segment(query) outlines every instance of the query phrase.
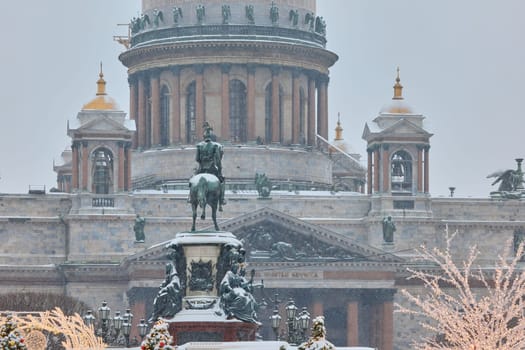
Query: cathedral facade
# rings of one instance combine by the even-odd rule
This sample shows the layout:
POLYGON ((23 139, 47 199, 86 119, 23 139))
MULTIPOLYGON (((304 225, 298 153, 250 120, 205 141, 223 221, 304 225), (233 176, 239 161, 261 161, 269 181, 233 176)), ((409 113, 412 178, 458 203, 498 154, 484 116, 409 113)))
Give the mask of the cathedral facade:
MULTIPOLYGON (((413 110, 403 97, 399 72, 394 82, 393 98, 364 126, 363 138, 367 144, 367 166, 360 166, 360 156, 348 153, 342 139, 342 126, 338 123, 334 142, 328 140, 328 100, 329 70, 338 56, 326 49, 326 23, 316 12, 315 0, 198 1, 176 0, 142 0, 142 15, 131 20, 131 34, 119 59, 128 68, 130 93, 128 117, 109 96, 101 68, 96 94, 67 125, 73 147, 63 153, 63 164, 53 166, 57 174, 57 191, 47 194, 0 195, 0 284, 2 292, 46 291, 76 297, 96 309, 104 299, 115 310, 131 308, 136 320, 150 318, 152 302, 162 280, 168 252, 166 245, 176 234, 192 227, 187 182, 195 167, 195 144, 202 139, 202 126, 206 121, 212 126, 217 140, 224 146, 223 168, 227 186, 225 211, 219 214, 219 229, 231 232, 245 244, 250 269, 256 269, 255 279, 262 280, 265 288, 256 292, 257 300, 294 299, 299 307, 306 306, 313 316, 325 315, 330 340, 337 346, 370 346, 385 350, 409 348, 411 341, 422 333, 415 319, 394 312, 394 303, 406 304, 399 290, 422 291, 422 286, 407 280, 407 267, 429 267, 416 260, 415 249, 424 244, 432 248, 445 246, 445 229, 458 232, 454 250, 461 259, 467 247, 477 244, 483 255, 480 263, 490 265, 497 257, 494 247, 525 233, 525 217, 522 200, 488 199, 432 198, 429 193, 431 133, 425 128, 425 116, 413 110), (264 174, 271 182, 269 194, 260 195, 253 180, 257 174, 264 174), (133 227, 138 217, 145 220, 143 236, 138 237, 133 227), (389 216, 396 230, 383 230, 383 223, 389 216)), ((261 335, 268 340, 273 336, 268 320, 271 310, 260 309, 261 335)), ((207 229, 213 224, 209 220, 199 222, 197 229, 207 229)))

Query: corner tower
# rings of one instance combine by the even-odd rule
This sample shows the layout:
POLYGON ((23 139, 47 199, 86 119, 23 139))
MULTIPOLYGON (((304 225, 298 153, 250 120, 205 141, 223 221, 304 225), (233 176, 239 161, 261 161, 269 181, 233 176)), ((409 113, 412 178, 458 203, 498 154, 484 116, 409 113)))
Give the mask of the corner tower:
MULTIPOLYGON (((129 48, 118 57, 128 69, 130 90, 130 118, 136 121, 138 131, 133 143, 137 151, 148 151, 192 145, 201 140, 201 129, 205 120, 212 125, 218 140, 225 145, 315 146, 318 135, 328 139, 328 108, 327 93, 329 69, 338 59, 337 55, 325 49, 326 41, 326 25, 323 19, 316 15, 316 0, 263 0, 251 1, 225 0, 220 2, 209 0, 196 1, 180 0, 143 0, 141 17, 132 19, 129 48)), ((179 179, 179 174, 161 174, 163 179, 179 179)), ((134 169, 134 177, 148 177, 146 173, 134 169)), ((243 174, 230 174, 230 178, 245 178, 243 174)), ((246 178, 253 179, 254 174, 250 173, 246 178)), ((281 177, 291 179, 287 174, 281 177)))
POLYGON ((425 198, 429 196, 429 154, 431 133, 425 131, 423 123, 425 117, 421 114, 416 113, 404 99, 402 93, 403 87, 400 82, 399 69, 398 70, 392 100, 384 106, 371 124, 365 124, 362 138, 367 142, 368 162, 368 194, 385 199, 381 203, 381 210, 400 209, 415 209, 428 210, 423 204, 419 205, 418 198, 425 198))
POLYGON ((107 95, 101 66, 97 87, 96 97, 83 106, 76 119, 68 123, 68 136, 72 138, 71 169, 72 176, 71 186, 67 189, 72 192, 85 192, 97 194, 109 194, 123 192, 130 190, 131 182, 131 143, 135 130, 134 121, 127 119, 125 112, 121 111, 113 99, 107 95))

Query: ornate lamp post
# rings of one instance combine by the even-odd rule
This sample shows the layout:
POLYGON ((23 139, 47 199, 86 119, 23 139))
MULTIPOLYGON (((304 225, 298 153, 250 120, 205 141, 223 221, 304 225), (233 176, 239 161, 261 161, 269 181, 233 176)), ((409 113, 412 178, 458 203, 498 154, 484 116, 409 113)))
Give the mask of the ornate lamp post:
POLYGON ((275 334, 277 342, 279 339, 279 329, 281 320, 281 316, 279 315, 279 311, 276 307, 273 311, 273 313, 270 317, 271 326, 275 334))
POLYGON ((131 314, 130 309, 126 309, 126 313, 122 316, 124 321, 122 326, 124 337, 125 335, 126 341, 126 347, 129 347, 129 341, 130 333, 132 325, 133 314, 131 314))
POLYGON ((129 347, 129 339, 131 328, 131 323, 129 323, 126 321, 125 321, 122 326, 122 330, 124 335, 126 339, 126 347, 129 347))
POLYGON ((101 306, 98 309, 98 311, 99 317, 102 322, 102 334, 103 338, 107 343, 108 339, 108 323, 109 317, 111 310, 107 305, 107 301, 103 301, 101 306))
POLYGON ((87 310, 87 311, 83 318, 86 325, 89 326, 94 326, 95 318, 96 317, 92 314, 92 310, 87 310))
POLYGON ((141 342, 142 342, 144 338, 147 334, 148 330, 148 326, 146 322, 145 323, 145 319, 141 319, 139 325, 138 323, 137 327, 139 331, 139 334, 141 338, 141 342))
MULTIPOLYGON (((89 326, 92 325, 96 331, 96 334, 101 336, 105 343, 110 344, 118 343, 119 334, 121 330, 125 331, 125 326, 126 320, 131 320, 133 316, 128 309, 125 315, 122 317, 120 311, 116 311, 113 318, 110 317, 111 310, 107 305, 107 301, 103 301, 101 306, 98 309, 98 318, 100 321, 97 326, 96 318, 93 314, 92 310, 88 310, 83 317, 85 324, 89 326)), ((129 322, 130 326, 131 328, 131 322, 129 322)))
MULTIPOLYGON (((298 309, 291 297, 285 307, 287 324, 287 341, 291 344, 298 344, 304 342, 306 339, 306 331, 309 327, 310 319, 310 314, 304 306, 299 314, 297 314, 298 309)), ((278 307, 277 304, 270 318, 271 326, 275 334, 277 340, 279 340, 279 329, 282 317, 279 314, 278 307)))

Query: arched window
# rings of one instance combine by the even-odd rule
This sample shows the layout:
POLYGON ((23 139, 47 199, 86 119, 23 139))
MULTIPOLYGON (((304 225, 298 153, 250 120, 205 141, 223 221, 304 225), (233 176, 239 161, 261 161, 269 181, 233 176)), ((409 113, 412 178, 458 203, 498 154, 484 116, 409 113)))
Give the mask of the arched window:
POLYGON ((160 129, 161 137, 160 141, 162 146, 166 146, 170 144, 169 134, 170 134, 169 130, 170 108, 170 93, 166 85, 163 85, 161 89, 160 100, 160 129))
POLYGON ((306 115, 306 100, 305 93, 303 87, 301 87, 299 93, 299 143, 303 145, 306 143, 306 127, 305 129, 306 121, 305 122, 306 115))
POLYGON ((229 118, 230 126, 230 137, 232 141, 245 143, 247 140, 247 127, 246 98, 246 86, 239 80, 231 80, 229 86, 229 104, 230 114, 229 118))
POLYGON ((195 143, 196 139, 196 84, 194 80, 186 89, 186 141, 189 145, 195 143))
MULTIPOLYGON (((273 103, 272 94, 272 85, 271 83, 267 85, 265 92, 265 143, 272 143, 272 107, 273 103)), ((280 131, 279 140, 282 141, 283 125, 283 96, 284 94, 282 86, 279 86, 279 100, 278 104, 279 108, 279 121, 280 131)))
POLYGON ((409 153, 405 151, 401 150, 396 152, 392 155, 391 162, 391 184, 392 192, 405 193, 412 193, 412 159, 409 153))
POLYGON ((98 194, 107 194, 111 191, 113 184, 113 157, 112 152, 105 148, 100 148, 93 152, 92 174, 93 173, 92 180, 92 192, 98 194))

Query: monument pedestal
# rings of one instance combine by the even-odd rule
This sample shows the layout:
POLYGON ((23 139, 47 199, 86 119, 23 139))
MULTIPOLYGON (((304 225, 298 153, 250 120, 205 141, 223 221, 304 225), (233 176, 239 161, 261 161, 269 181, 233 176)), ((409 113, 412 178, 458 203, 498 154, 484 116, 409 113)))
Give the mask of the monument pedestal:
POLYGON ((218 231, 202 231, 198 232, 179 232, 168 246, 175 247, 181 253, 179 257, 184 263, 179 274, 185 287, 181 309, 173 318, 164 320, 169 324, 169 331, 174 339, 174 344, 180 345, 190 342, 200 342, 204 341, 219 342, 254 341, 259 324, 247 322, 227 317, 220 305, 220 297, 218 286, 230 266, 231 254, 239 251, 243 244, 230 232, 218 231))
POLYGON ((258 325, 253 323, 243 322, 235 319, 229 320, 222 316, 218 316, 211 310, 182 310, 171 320, 167 321, 169 324, 169 331, 173 338, 174 344, 179 345, 191 342, 226 342, 249 341, 255 341, 258 325))

